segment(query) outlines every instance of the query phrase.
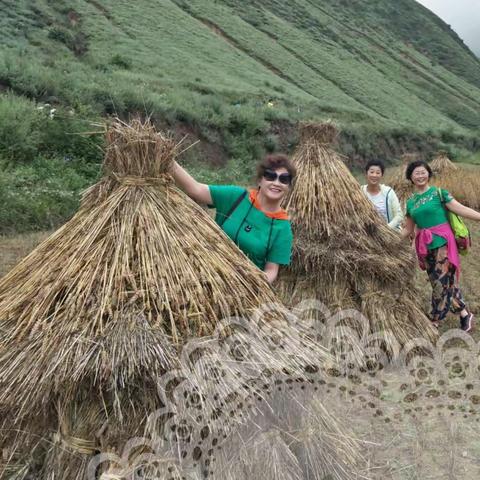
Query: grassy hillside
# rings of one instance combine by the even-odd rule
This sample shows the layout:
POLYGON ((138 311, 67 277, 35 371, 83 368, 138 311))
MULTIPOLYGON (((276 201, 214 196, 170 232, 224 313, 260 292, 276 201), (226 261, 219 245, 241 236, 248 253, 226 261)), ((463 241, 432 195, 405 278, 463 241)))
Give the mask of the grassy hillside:
POLYGON ((440 147, 449 149, 454 157, 470 155, 480 147, 480 62, 447 25, 413 0, 262 0, 137 0, 133 2, 122 0, 2 0, 0 10, 0 160, 9 167, 0 184, 0 199, 13 207, 8 216, 0 214, 0 230, 13 227, 19 209, 24 228, 54 224, 74 208, 78 191, 95 177, 100 156, 101 138, 77 134, 92 130, 91 122, 113 113, 123 116, 136 112, 149 113, 159 123, 202 140, 202 145, 189 151, 188 165, 206 180, 246 181, 253 161, 266 150, 291 149, 296 141, 294 124, 301 119, 334 119, 342 125, 341 149, 357 167, 367 158, 381 156, 391 160, 408 149, 428 153, 440 147), (31 213, 32 202, 44 205, 31 213), (48 211, 53 201, 57 203, 54 215, 48 211), (45 187, 49 171, 51 187, 45 187))

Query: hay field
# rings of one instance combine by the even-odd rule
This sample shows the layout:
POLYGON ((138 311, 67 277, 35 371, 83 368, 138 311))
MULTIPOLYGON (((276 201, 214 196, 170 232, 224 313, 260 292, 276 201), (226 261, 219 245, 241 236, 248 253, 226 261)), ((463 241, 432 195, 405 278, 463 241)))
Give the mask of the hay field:
MULTIPOLYGON (((323 402, 330 411, 353 426, 360 439, 365 442, 365 454, 370 460, 369 478, 373 480, 412 480, 416 479, 429 480, 471 480, 480 478, 480 418, 473 416, 454 415, 404 416, 401 420, 390 417, 392 421, 387 424, 383 417, 374 417, 367 406, 361 406, 357 403, 338 402, 338 397, 331 395, 323 402)), ((463 259, 462 285, 465 297, 478 317, 480 317, 480 225, 474 224, 472 228, 474 245, 470 254, 463 259)), ((0 238, 0 276, 2 276, 44 239, 48 236, 50 232, 42 232, 0 238)), ((403 409, 399 393, 393 386, 398 383, 398 373, 392 365, 388 374, 392 383, 386 386, 382 394, 392 408, 403 409)), ((424 306, 428 310, 429 286, 424 272, 418 272, 417 281, 424 295, 424 306)), ((457 325, 456 317, 451 317, 446 325, 442 328, 442 332, 457 325)), ((478 327, 472 336, 476 341, 480 341, 480 331, 478 327)), ((411 407, 421 406, 421 399, 411 407)))

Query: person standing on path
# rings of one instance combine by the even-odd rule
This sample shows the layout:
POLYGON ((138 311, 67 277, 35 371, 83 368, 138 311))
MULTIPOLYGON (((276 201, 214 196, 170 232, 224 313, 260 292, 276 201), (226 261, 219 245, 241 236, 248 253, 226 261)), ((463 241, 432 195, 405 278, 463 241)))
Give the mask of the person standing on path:
POLYGON ((460 262, 455 237, 449 222, 447 211, 451 211, 462 217, 480 222, 480 213, 456 201, 448 191, 428 185, 433 172, 425 161, 415 161, 408 165, 406 171, 406 178, 412 182, 415 188, 415 192, 407 201, 406 224, 401 234, 405 238, 412 237, 415 233, 415 245, 420 267, 427 272, 432 288, 432 304, 431 319, 433 324, 437 327, 444 321, 449 311, 460 314, 460 328, 468 333, 474 326, 474 316, 467 308, 458 284, 460 269, 460 262))
POLYGON ((365 170, 367 180, 367 184, 362 186, 362 190, 372 203, 378 212, 385 220, 389 227, 396 230, 400 230, 403 219, 403 215, 399 200, 394 190, 390 187, 381 183, 385 170, 385 166, 383 162, 379 160, 372 160, 367 163, 365 170))

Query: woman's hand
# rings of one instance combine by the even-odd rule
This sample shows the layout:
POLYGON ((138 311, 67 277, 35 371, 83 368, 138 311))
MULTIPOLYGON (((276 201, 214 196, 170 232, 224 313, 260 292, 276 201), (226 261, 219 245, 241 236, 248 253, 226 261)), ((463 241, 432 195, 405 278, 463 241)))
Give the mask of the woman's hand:
POLYGON ((199 204, 208 205, 212 205, 212 199, 208 185, 198 182, 184 169, 175 161, 173 164, 171 172, 176 184, 191 198, 199 204))
POLYGON ((269 262, 267 262, 264 269, 264 272, 267 278, 268 283, 271 284, 275 281, 278 275, 279 269, 279 265, 275 263, 269 262))
POLYGON ((406 216, 405 225, 400 234, 403 239, 410 238, 413 236, 415 228, 415 224, 411 217, 406 216))
POLYGON ((480 221, 480 213, 473 209, 465 206, 459 202, 454 199, 449 202, 445 204, 446 208, 450 211, 464 218, 476 221, 480 221))

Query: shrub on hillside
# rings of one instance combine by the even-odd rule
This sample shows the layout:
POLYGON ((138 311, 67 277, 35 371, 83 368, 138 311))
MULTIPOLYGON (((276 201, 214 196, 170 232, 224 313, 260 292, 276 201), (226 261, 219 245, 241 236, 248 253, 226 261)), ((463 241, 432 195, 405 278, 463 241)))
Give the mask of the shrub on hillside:
POLYGON ((42 123, 44 120, 42 113, 37 109, 34 103, 25 98, 10 94, 0 95, 0 156, 10 162, 25 162, 29 161, 37 155, 42 136, 42 123))
POLYGON ((66 221, 78 209, 81 190, 94 182, 98 175, 99 166, 82 162, 67 163, 63 158, 48 158, 40 157, 29 164, 12 166, 2 165, 2 175, 0 179, 0 202, 2 206, 0 210, 0 233, 7 233, 54 228, 66 221))
POLYGON ((75 113, 72 109, 59 107, 43 103, 38 104, 24 97, 10 93, 0 96, 0 157, 11 163, 22 163, 31 162, 36 156, 41 155, 81 158, 96 162, 100 161, 102 153, 100 148, 102 141, 101 136, 84 136, 83 132, 92 130, 88 112, 75 113))
POLYGON ((41 142, 39 148, 39 153, 44 155, 57 156, 73 159, 82 159, 92 162, 100 162, 103 154, 101 148, 103 144, 103 136, 87 133, 97 128, 93 127, 89 118, 83 118, 74 112, 73 110, 60 108, 55 116, 43 122, 41 132, 41 142))
POLYGON ((113 65, 123 69, 129 70, 132 66, 131 61, 127 58, 119 54, 116 54, 111 58, 110 63, 113 65))
POLYGON ((59 42, 63 44, 76 55, 82 55, 86 53, 88 49, 88 45, 87 36, 82 32, 76 31, 78 32, 73 31, 61 26, 54 26, 50 28, 48 34, 48 38, 55 41, 59 42))

